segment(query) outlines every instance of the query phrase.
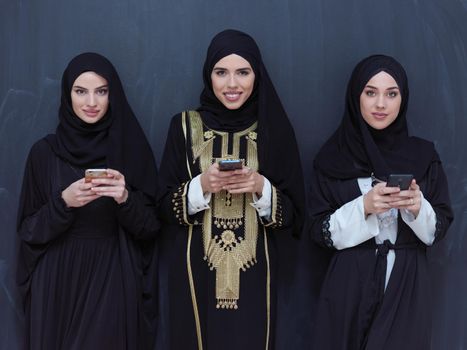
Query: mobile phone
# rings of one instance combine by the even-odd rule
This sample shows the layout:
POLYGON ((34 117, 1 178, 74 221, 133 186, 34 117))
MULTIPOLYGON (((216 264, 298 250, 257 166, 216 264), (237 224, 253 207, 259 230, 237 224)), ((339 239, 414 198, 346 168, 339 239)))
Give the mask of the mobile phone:
POLYGON ((402 190, 407 190, 410 186, 411 183, 413 179, 413 175, 411 174, 390 174, 386 186, 389 187, 398 187, 402 190))
POLYGON ((107 178, 107 173, 106 169, 86 169, 85 172, 85 183, 88 183, 92 181, 92 179, 101 178, 107 178))
POLYGON ((225 171, 241 169, 243 166, 243 160, 239 159, 223 159, 218 161, 219 169, 221 171, 225 171))

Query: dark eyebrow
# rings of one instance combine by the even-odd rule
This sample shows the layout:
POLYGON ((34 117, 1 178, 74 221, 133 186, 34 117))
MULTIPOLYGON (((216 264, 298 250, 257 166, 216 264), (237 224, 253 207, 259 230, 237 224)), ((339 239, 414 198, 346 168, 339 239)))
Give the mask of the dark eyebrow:
MULTIPOLYGON (((236 71, 249 70, 251 71, 253 69, 249 67, 245 67, 243 68, 236 69, 236 71)), ((218 70, 228 70, 227 68, 219 67, 215 67, 214 66, 213 71, 218 70)))
MULTIPOLYGON (((87 90, 89 89, 76 85, 74 85, 73 88, 76 89, 80 89, 88 91, 87 90)), ((108 84, 104 85, 103 85, 96 88, 94 89, 96 90, 104 88, 108 88, 108 84)))
MULTIPOLYGON (((396 86, 388 88, 385 90, 397 90, 395 89, 399 90, 400 89, 396 86)), ((371 88, 377 90, 378 90, 378 88, 370 85, 366 85, 367 88, 371 88)))

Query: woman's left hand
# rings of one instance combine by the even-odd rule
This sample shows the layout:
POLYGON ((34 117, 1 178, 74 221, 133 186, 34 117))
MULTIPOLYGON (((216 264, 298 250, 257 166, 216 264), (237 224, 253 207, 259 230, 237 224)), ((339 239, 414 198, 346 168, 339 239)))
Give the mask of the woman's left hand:
POLYGON ((107 173, 107 178, 103 178, 93 179, 92 182, 93 185, 92 190, 95 193, 100 196, 104 196, 113 198, 118 204, 124 203, 128 197, 128 191, 126 188, 125 178, 123 174, 122 174, 116 170, 110 169, 106 169, 107 173))
POLYGON ((395 199, 391 203, 391 207, 399 209, 406 209, 410 211, 416 218, 420 212, 421 202, 422 196, 421 198, 421 193, 420 188, 414 179, 411 184, 408 190, 404 190, 390 196, 395 199))
POLYGON ((257 172, 252 170, 246 166, 241 169, 234 171, 233 175, 225 179, 228 182, 222 187, 230 193, 234 194, 243 193, 256 193, 258 197, 262 197, 262 193, 264 184, 264 177, 257 172))

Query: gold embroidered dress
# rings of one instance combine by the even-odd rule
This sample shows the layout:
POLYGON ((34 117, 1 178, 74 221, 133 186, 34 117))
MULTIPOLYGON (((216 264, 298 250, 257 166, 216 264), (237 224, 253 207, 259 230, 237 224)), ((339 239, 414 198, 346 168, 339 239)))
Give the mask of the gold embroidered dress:
MULTIPOLYGON (((199 112, 189 111, 173 119, 170 134, 183 132, 184 145, 173 145, 174 150, 178 149, 179 156, 171 157, 185 177, 165 200, 166 209, 170 211, 175 220, 174 224, 183 231, 175 238, 173 232, 167 234, 178 243, 178 255, 171 257, 169 279, 169 296, 173 299, 174 309, 183 308, 184 318, 179 317, 170 328, 195 330, 196 347, 211 349, 229 348, 234 344, 254 349, 266 349, 270 346, 271 320, 271 293, 275 293, 272 278, 275 268, 270 264, 274 256, 268 245, 267 227, 279 227, 283 224, 281 198, 276 188, 272 185, 271 204, 271 216, 267 219, 260 217, 254 207, 252 194, 231 194, 223 190, 211 196, 209 208, 192 216, 188 215, 187 196, 191 179, 208 169, 211 164, 219 159, 238 158, 243 159, 245 165, 254 170, 258 170, 256 122, 246 129, 230 133, 210 129, 204 125, 199 112)), ((176 346, 191 346, 187 338, 174 337, 176 346)), ((161 176, 165 174, 162 163, 161 176)))

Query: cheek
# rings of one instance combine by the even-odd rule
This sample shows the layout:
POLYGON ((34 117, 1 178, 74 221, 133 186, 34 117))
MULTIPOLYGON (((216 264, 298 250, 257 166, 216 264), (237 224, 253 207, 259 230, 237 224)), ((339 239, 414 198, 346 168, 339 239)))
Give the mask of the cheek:
POLYGON ((246 79, 243 85, 243 89, 245 93, 245 97, 247 98, 252 94, 254 87, 254 83, 255 81, 254 76, 252 77, 250 79, 250 77, 246 79))
POLYGON ((371 101, 368 100, 364 98, 361 98, 360 101, 360 110, 362 115, 364 119, 367 119, 370 114, 371 116, 371 101))
POLYGON ((84 102, 83 103, 83 98, 78 97, 80 96, 72 95, 71 99, 73 111, 76 113, 74 114, 79 114, 82 106, 84 102))
POLYGON ((211 78, 212 89, 216 97, 219 99, 223 96, 222 94, 223 84, 222 79, 216 76, 217 75, 212 75, 211 78))
POLYGON ((100 104, 101 106, 101 110, 103 113, 104 114, 106 113, 109 107, 109 101, 108 96, 104 96, 106 97, 103 97, 100 104))

